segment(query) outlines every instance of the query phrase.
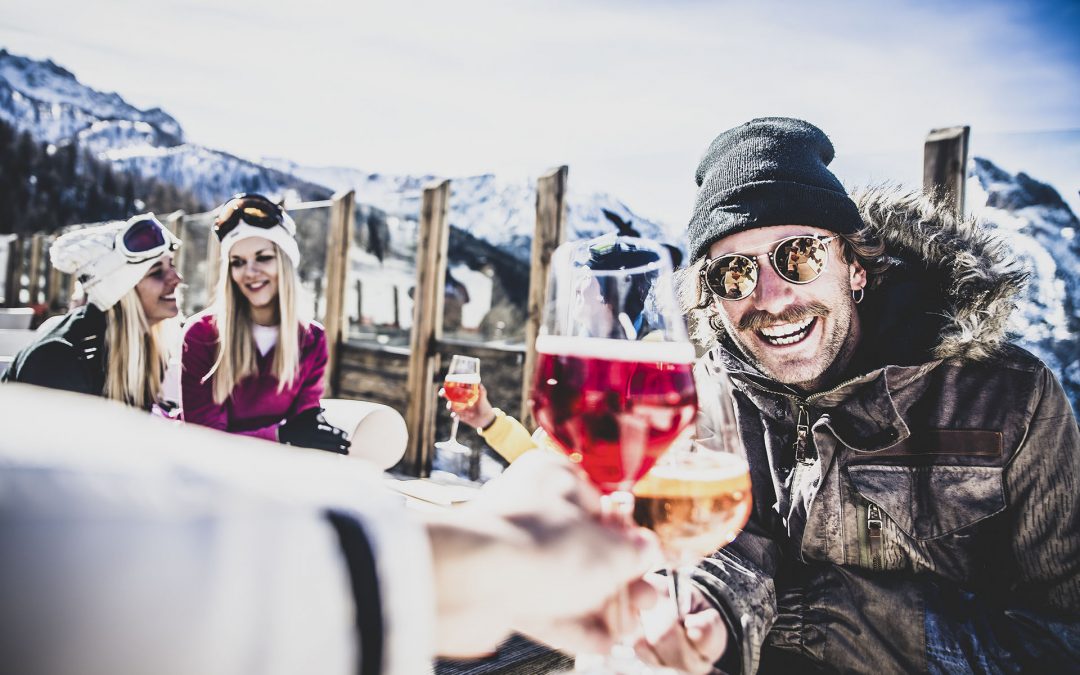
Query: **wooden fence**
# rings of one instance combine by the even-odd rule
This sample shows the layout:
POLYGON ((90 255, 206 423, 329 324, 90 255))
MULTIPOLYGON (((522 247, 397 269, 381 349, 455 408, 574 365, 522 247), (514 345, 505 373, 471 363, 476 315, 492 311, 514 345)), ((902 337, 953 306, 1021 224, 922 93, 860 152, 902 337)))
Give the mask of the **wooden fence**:
MULTIPOLYGON (((326 385, 330 395, 387 403, 406 417, 411 437, 400 470, 421 477, 430 473, 436 431, 441 405, 436 395, 444 363, 453 352, 481 357, 483 380, 493 401, 517 413, 528 426, 532 424, 527 402, 534 359, 533 346, 539 328, 551 253, 565 238, 567 167, 561 166, 541 177, 537 182, 536 219, 531 258, 524 345, 506 347, 443 337, 443 319, 449 231, 447 212, 451 184, 446 179, 424 187, 422 194, 412 324, 408 348, 348 338, 345 298, 355 221, 355 195, 352 191, 335 195, 330 201, 305 203, 289 209, 294 214, 309 209, 330 208, 325 231, 325 260, 320 317, 327 330, 330 353, 326 385)), ((71 276, 57 272, 48 263, 47 250, 55 236, 10 237, 4 280, 4 306, 32 305, 48 315, 66 311, 75 284, 71 276)), ((927 137, 924 152, 924 189, 962 212, 969 127, 933 130, 927 137)), ((217 240, 208 234, 205 244, 205 265, 196 268, 198 249, 188 246, 180 248, 178 266, 201 270, 206 276, 206 288, 213 288, 219 272, 217 240)), ((162 219, 186 243, 196 231, 188 226, 196 220, 206 223, 210 214, 185 215, 179 211, 162 219)))

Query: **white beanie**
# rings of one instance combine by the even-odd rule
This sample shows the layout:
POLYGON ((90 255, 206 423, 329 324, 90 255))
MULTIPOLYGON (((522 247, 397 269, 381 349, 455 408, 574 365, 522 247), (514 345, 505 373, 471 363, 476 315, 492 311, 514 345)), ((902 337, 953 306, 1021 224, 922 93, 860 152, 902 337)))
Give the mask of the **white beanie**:
POLYGON ((62 235, 51 245, 49 252, 52 266, 64 273, 74 274, 85 290, 89 301, 103 311, 108 310, 137 285, 151 267, 165 254, 179 247, 180 241, 151 214, 145 214, 132 217, 127 222, 119 221, 82 229, 62 235), (160 226, 166 244, 156 254, 146 259, 137 258, 137 262, 133 262, 118 244, 130 225, 148 219, 160 226))
POLYGON ((295 269, 299 270, 300 256, 298 245, 294 237, 290 232, 296 232, 295 222, 282 210, 282 215, 285 222, 285 226, 277 225, 267 228, 256 227, 241 220, 232 230, 227 233, 220 243, 221 256, 223 260, 227 261, 233 246, 240 241, 249 238, 260 237, 275 243, 290 259, 295 269))

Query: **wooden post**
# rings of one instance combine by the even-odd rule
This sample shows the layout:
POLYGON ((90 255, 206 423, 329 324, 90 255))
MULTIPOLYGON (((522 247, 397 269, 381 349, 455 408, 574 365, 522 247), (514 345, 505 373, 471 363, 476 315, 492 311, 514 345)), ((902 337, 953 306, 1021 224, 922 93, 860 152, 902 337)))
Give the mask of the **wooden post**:
POLYGON ((401 325, 400 320, 400 303, 399 294, 400 290, 398 286, 394 284, 393 289, 393 328, 400 328, 401 325))
POLYGON ((357 315, 356 313, 357 319, 356 321, 357 325, 363 325, 363 297, 362 292, 363 284, 361 279, 357 279, 356 284, 357 306, 356 304, 357 315))
POLYGON ((435 375, 440 368, 440 359, 435 347, 442 337, 444 290, 447 261, 449 227, 447 216, 450 187, 448 179, 424 187, 416 262, 416 283, 413 301, 413 322, 410 340, 410 356, 407 386, 409 397, 406 419, 410 437, 404 460, 406 469, 415 475, 423 477, 430 474, 434 437, 435 396, 433 386, 435 375))
POLYGON ((525 335, 526 344, 520 414, 521 422, 530 428, 536 427, 528 403, 536 360, 535 343, 541 322, 546 295, 546 285, 551 256, 555 249, 565 240, 565 203, 568 167, 564 165, 550 171, 537 180, 536 221, 531 253, 530 280, 525 335))
MULTIPOLYGON (((185 212, 182 210, 177 210, 167 216, 163 224, 184 244, 185 226, 184 216, 185 212)), ((173 264, 177 270, 182 270, 182 258, 185 250, 183 245, 173 253, 173 264)), ((211 231, 208 236, 216 236, 211 231)))
POLYGON ((31 238, 30 257, 27 276, 28 278, 28 300, 27 305, 32 306, 38 304, 39 295, 42 290, 41 283, 41 272, 42 260, 46 235, 42 233, 35 233, 31 238))
POLYGON ((215 300, 216 290, 220 269, 220 244, 218 238, 211 225, 208 229, 206 247, 206 273, 207 305, 211 304, 215 300))
POLYGON ((924 147, 923 190, 937 200, 943 201, 955 211, 956 215, 963 216, 964 210, 966 169, 970 126, 959 126, 932 130, 928 135, 924 147))
POLYGON ((323 319, 328 347, 328 359, 325 374, 326 391, 336 397, 338 390, 337 366, 339 346, 346 334, 344 299, 350 247, 355 226, 355 190, 333 195, 327 237, 325 273, 325 311, 323 319))
MULTIPOLYGON (((66 292, 66 298, 61 299, 70 284, 70 280, 64 278, 72 275, 66 275, 49 262, 48 267, 45 303, 48 309, 48 313, 63 313, 67 311, 67 305, 70 301, 71 291, 66 292)), ((53 236, 49 240, 50 247, 57 237, 53 236)))
POLYGON ((8 243, 7 262, 7 267, 5 271, 4 306, 9 307, 16 307, 20 305, 21 276, 22 272, 22 238, 16 234, 8 243))

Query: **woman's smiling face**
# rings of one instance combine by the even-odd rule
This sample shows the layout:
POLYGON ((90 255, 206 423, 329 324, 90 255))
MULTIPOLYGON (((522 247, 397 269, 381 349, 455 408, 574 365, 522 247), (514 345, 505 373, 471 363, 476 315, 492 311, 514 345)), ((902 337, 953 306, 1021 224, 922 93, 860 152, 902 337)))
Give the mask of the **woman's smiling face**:
POLYGON ((182 278, 175 266, 172 254, 166 254, 153 264, 135 288, 148 323, 152 326, 164 320, 177 316, 178 310, 176 292, 182 278))
POLYGON ((229 265, 231 278, 251 306, 253 311, 272 309, 277 302, 278 290, 278 248, 269 240, 259 237, 244 238, 232 246, 229 256, 229 265))

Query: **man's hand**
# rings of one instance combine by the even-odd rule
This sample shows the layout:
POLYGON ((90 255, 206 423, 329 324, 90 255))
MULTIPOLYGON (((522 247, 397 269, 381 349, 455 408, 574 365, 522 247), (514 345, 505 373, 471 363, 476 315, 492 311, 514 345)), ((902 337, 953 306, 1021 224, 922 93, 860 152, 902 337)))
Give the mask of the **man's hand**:
POLYGON ((725 624, 719 613, 701 591, 691 584, 685 584, 690 591, 690 609, 683 623, 678 620, 675 604, 669 593, 670 582, 667 577, 654 573, 646 576, 646 580, 653 585, 660 598, 651 609, 640 612, 645 633, 634 646, 640 658, 648 663, 671 668, 694 675, 711 672, 713 664, 723 655, 727 642, 728 632, 725 624))
MULTIPOLYGON (((491 424, 495 418, 494 410, 488 399, 486 387, 481 383, 479 397, 474 405, 466 406, 447 400, 446 408, 457 415, 462 422, 473 428, 483 428, 491 424)), ((444 389, 440 388, 438 394, 441 398, 446 398, 444 389)))
POLYGON ((495 480, 488 483, 473 501, 462 507, 429 516, 428 528, 434 553, 438 617, 438 653, 447 656, 475 655, 490 649, 514 629, 568 651, 605 651, 613 641, 604 610, 619 590, 628 586, 638 605, 648 605, 656 593, 639 577, 662 560, 654 534, 640 528, 620 529, 600 524, 600 494, 581 477, 566 459, 552 453, 525 454, 495 480))

